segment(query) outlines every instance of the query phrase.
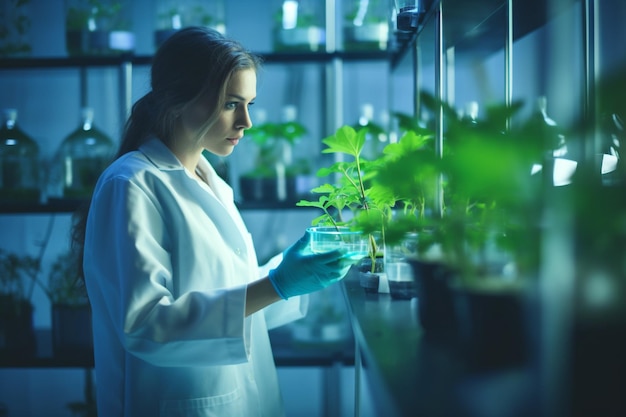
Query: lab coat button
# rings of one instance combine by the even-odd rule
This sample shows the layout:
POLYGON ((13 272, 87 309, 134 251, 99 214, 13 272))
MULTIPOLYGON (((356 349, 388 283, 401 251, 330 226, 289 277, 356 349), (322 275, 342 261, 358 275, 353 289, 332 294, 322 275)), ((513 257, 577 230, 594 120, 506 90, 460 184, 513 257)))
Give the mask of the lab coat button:
POLYGON ((237 255, 241 255, 241 251, 242 252, 240 248, 236 248, 235 251, 235 252, 237 255))

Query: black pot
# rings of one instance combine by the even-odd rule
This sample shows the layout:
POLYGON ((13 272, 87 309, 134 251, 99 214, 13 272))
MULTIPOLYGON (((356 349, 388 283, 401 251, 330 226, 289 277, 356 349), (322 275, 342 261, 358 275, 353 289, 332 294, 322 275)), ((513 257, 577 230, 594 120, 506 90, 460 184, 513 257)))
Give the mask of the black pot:
POLYGON ((55 358, 64 359, 74 359, 79 358, 86 360, 93 358, 93 340, 91 311, 89 305, 72 305, 54 304, 52 307, 52 322, 53 350, 55 358))
POLYGON ((444 263, 440 262, 412 259, 408 261, 412 266, 415 284, 415 292, 418 302, 418 319, 427 337, 442 341, 453 342, 456 336, 457 330, 456 317, 449 283, 454 275, 454 271, 444 263))
POLYGON ((470 367, 484 369, 499 368, 519 365, 525 362, 528 358, 530 350, 528 331, 526 324, 525 292, 520 289, 502 290, 486 290, 460 286, 452 290, 459 333, 459 344, 462 353, 470 367))
POLYGON ((243 201, 250 202, 287 201, 295 201, 297 197, 296 192, 296 178, 288 177, 284 179, 284 184, 278 184, 278 178, 244 177, 239 178, 240 191, 243 201), (279 188, 284 188, 280 193, 279 188))
POLYGON ((36 355, 36 339, 33 324, 33 307, 31 303, 25 300, 16 301, 13 297, 2 296, 0 299, 0 356, 19 361, 31 359, 36 355))
POLYGON ((374 271, 372 271, 372 263, 370 258, 366 257, 357 263, 356 267, 360 285, 366 293, 378 293, 380 279, 379 274, 384 271, 384 261, 382 257, 377 257, 374 267, 374 271))

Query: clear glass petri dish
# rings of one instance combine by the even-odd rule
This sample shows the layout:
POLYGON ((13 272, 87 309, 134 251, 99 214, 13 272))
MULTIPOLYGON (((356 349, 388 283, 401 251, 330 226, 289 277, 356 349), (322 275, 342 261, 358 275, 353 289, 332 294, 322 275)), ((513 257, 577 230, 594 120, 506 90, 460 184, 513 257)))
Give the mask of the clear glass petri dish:
POLYGON ((348 227, 330 227, 324 226, 322 227, 311 227, 307 229, 310 237, 310 248, 313 253, 323 253, 339 249, 346 253, 345 257, 357 261, 368 255, 368 241, 367 236, 359 232, 350 230, 348 227))

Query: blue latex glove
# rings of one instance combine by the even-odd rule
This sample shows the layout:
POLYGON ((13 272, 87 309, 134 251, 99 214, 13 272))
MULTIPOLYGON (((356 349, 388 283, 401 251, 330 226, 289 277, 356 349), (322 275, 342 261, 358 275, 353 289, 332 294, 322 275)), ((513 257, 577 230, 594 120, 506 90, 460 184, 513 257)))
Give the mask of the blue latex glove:
POLYGON ((284 252, 282 262, 274 269, 269 271, 269 278, 277 293, 284 299, 321 290, 331 284, 344 278, 353 263, 341 249, 317 254, 305 251, 309 244, 310 238, 308 232, 284 252))

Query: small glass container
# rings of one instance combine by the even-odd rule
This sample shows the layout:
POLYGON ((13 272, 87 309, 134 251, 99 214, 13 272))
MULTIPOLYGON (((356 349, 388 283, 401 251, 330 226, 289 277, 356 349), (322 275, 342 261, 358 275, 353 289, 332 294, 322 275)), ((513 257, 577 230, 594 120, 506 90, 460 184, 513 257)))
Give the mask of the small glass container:
POLYGON ((194 26, 204 26, 214 29, 222 34, 226 35, 225 15, 224 0, 218 0, 204 1, 200 0, 156 0, 156 23, 154 35, 154 41, 157 48, 170 36, 175 32, 185 27, 194 26))
POLYGON ((325 3, 314 0, 282 0, 276 9, 275 20, 275 25, 273 33, 274 45, 274 51, 279 52, 324 52, 326 40, 325 19, 325 3))
POLYGON ((65 0, 65 22, 66 44, 67 51, 70 56, 99 56, 116 55, 133 52, 135 47, 135 36, 132 30, 131 8, 132 4, 129 0, 65 0))
POLYGON ((414 275, 410 261, 418 257, 418 233, 407 233, 405 237, 398 243, 393 245, 385 245, 384 252, 384 269, 386 273, 389 286, 389 291, 392 297, 398 299, 409 299, 416 296, 414 275))
POLYGON ((18 110, 14 109, 4 109, 4 123, 0 129, 0 199, 2 203, 19 201, 38 202, 40 195, 39 168, 39 145, 17 125, 18 110))
POLYGON ((388 45, 389 35, 389 27, 388 10, 389 2, 385 0, 371 0, 367 1, 357 0, 344 0, 344 20, 343 24, 344 42, 344 50, 349 51, 369 51, 386 50, 388 45))
POLYGON ((320 253, 329 252, 335 250, 341 250, 345 252, 345 257, 357 262, 368 255, 369 244, 367 236, 359 232, 350 230, 348 227, 335 227, 329 226, 325 227, 322 226, 318 227, 311 227, 307 229, 310 236, 310 250, 314 253, 320 253))

